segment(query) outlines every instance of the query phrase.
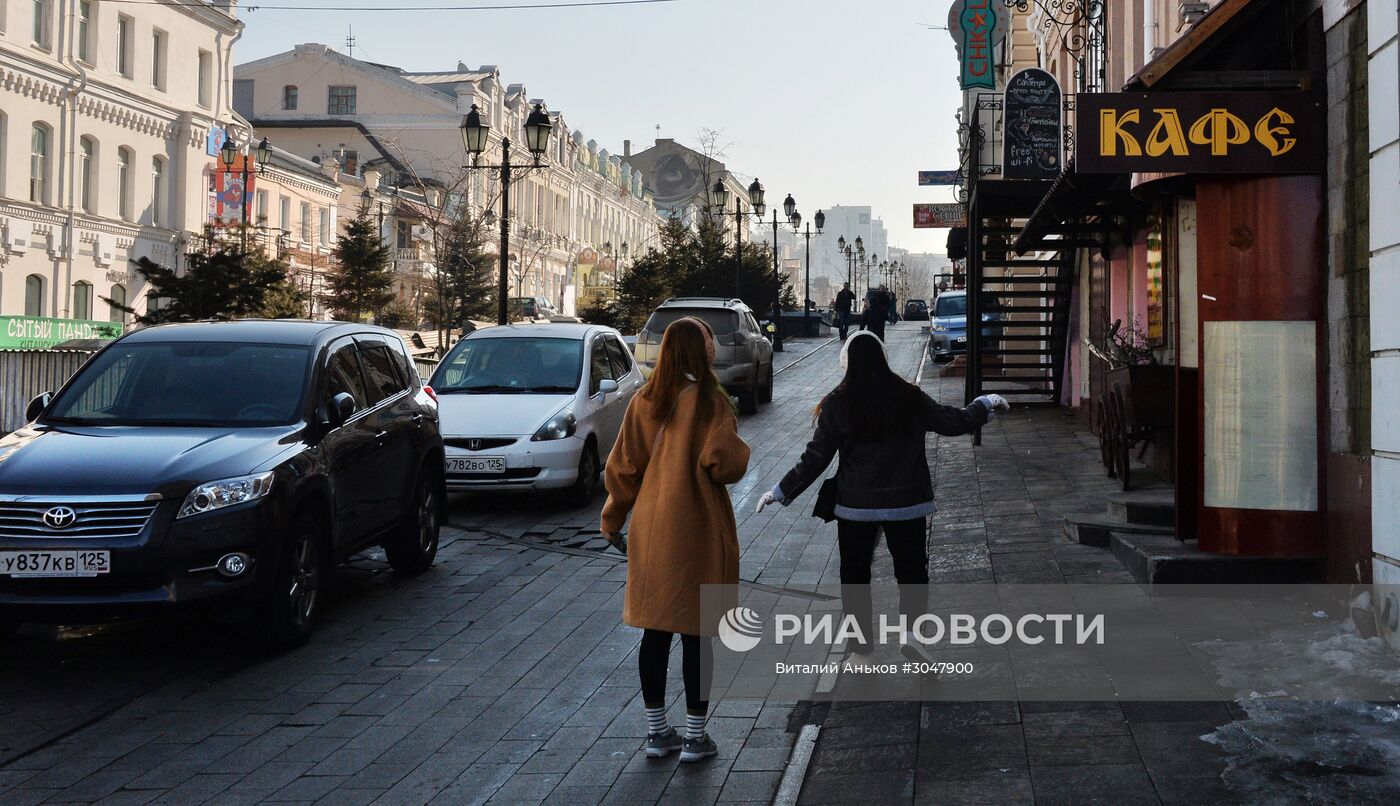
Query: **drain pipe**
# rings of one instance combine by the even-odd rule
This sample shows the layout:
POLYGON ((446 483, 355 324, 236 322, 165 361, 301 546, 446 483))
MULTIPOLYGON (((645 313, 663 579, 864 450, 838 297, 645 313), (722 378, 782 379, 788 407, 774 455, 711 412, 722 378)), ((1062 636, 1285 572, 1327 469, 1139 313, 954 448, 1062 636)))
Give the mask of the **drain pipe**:
POLYGON ((1157 49, 1158 31, 1157 9, 1155 0, 1143 0, 1142 10, 1144 18, 1143 25, 1144 49, 1144 65, 1152 60, 1157 49))
MULTIPOLYGON (((65 20, 64 43, 64 60, 76 73, 78 81, 75 85, 70 81, 65 93, 65 139, 67 148, 66 177, 67 182, 65 228, 64 235, 66 282, 61 292, 65 301, 64 318, 72 318, 73 290, 73 278, 76 252, 78 248, 75 225, 77 184, 78 116, 78 98, 88 85, 89 75, 75 57, 77 0, 65 0, 66 11, 60 12, 60 19, 65 20)), ((96 299, 96 283, 92 286, 94 304, 96 299)), ((88 314, 90 318, 96 314, 89 308, 88 314)))

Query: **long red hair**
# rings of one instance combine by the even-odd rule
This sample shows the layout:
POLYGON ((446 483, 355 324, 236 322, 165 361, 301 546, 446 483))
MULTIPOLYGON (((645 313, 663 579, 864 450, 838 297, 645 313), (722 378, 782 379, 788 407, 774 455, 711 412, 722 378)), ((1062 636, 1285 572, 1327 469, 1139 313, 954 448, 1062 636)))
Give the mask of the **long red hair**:
POLYGON ((699 413, 701 422, 708 422, 721 405, 728 409, 728 397, 713 371, 709 345, 714 336, 707 323, 692 317, 685 317, 674 322, 665 330, 656 367, 641 395, 650 401, 668 419, 679 395, 689 384, 697 381, 700 385, 699 413))

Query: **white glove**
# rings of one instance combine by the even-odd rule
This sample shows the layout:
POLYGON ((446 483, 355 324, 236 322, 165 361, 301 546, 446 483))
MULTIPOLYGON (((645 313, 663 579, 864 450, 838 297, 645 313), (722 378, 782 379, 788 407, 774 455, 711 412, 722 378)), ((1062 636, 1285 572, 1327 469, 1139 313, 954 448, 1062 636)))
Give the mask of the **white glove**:
POLYGON ((776 503, 780 503, 780 500, 774 495, 772 491, 768 491, 761 496, 755 510, 755 514, 760 513, 769 505, 776 503))
POLYGON ((989 418, 998 411, 1009 411, 1011 405, 1000 394, 990 394, 977 397, 974 402, 981 402, 988 410, 989 414, 989 418))

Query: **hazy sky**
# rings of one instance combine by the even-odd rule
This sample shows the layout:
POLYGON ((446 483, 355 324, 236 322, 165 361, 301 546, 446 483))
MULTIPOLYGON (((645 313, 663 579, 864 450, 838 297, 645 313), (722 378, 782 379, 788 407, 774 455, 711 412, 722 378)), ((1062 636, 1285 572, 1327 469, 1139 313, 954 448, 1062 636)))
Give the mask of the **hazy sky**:
MULTIPOLYGON (((343 52, 348 26, 354 27, 356 57, 413 70, 451 69, 461 62, 500 65, 505 82, 521 84, 614 154, 628 138, 638 151, 660 134, 693 145, 700 128, 721 129, 731 171, 762 179, 772 203, 792 193, 807 221, 820 206, 870 204, 890 229, 892 245, 916 251, 944 252, 947 230, 913 230, 911 206, 918 201, 951 201, 951 190, 917 187, 916 170, 957 168, 953 114, 959 101, 953 45, 948 33, 919 24, 945 25, 951 0, 682 0, 662 4, 568 9, 367 13, 263 10, 242 13, 248 27, 234 54, 239 63, 287 50, 297 43, 321 42, 343 52)), ((267 0, 270 4, 343 6, 505 4, 526 0, 267 0)))

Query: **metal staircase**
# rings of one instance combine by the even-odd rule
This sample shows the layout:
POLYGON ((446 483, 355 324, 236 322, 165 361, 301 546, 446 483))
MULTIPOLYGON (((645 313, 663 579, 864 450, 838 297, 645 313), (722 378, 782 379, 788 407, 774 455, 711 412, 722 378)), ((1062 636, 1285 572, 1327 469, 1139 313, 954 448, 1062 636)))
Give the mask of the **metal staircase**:
POLYGON ((1060 401, 1065 372, 1066 353, 1074 286, 1075 250, 1087 243, 1073 238, 1034 241, 1024 257, 1012 251, 1021 235, 1022 220, 1000 217, 969 221, 969 323, 981 321, 982 337, 974 339, 969 325, 967 399, 996 392, 1015 404, 1055 405, 1060 401))

